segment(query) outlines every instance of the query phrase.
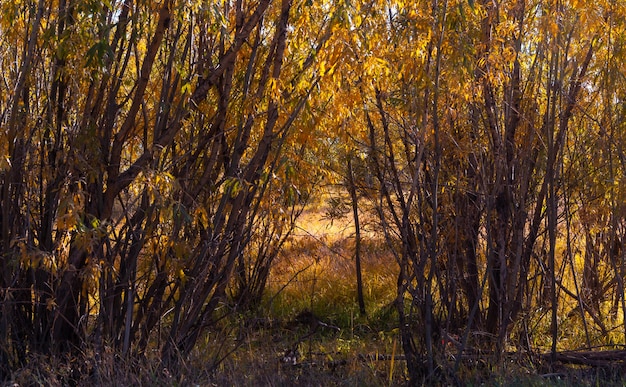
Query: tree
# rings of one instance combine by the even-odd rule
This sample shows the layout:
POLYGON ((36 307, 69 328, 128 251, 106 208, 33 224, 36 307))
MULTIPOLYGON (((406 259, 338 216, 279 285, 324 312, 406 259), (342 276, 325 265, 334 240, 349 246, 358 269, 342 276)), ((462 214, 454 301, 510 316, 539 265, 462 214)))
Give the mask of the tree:
POLYGON ((2 246, 0 286, 3 290, 0 338, 2 343, 1 364, 5 369, 24 363, 31 351, 68 352, 94 338, 98 347, 110 346, 124 353, 140 353, 155 342, 155 328, 168 322, 163 351, 165 362, 191 351, 199 335, 223 316, 221 306, 229 301, 226 293, 237 271, 243 292, 262 293, 268 265, 287 234, 308 187, 302 178, 292 174, 308 138, 294 135, 294 126, 305 131, 311 115, 304 110, 322 75, 315 66, 332 29, 332 8, 294 1, 225 2, 213 4, 167 0, 158 4, 117 1, 102 3, 61 1, 46 9, 46 2, 3 2, 1 23, 3 56, 0 73, 9 92, 0 97, 3 128, 3 153, 1 211, 2 246), (249 267, 259 264, 258 280, 244 276, 249 267), (295 27, 314 22, 320 27, 315 32, 295 27), (271 229, 265 229, 265 220, 272 220, 271 229))
MULTIPOLYGON (((573 213, 563 211, 565 201, 574 193, 565 189, 564 171, 572 171, 571 156, 564 156, 573 140, 594 120, 592 111, 595 77, 605 61, 596 57, 608 40, 603 23, 621 13, 614 4, 583 5, 579 2, 445 2, 430 2, 382 4, 370 2, 351 17, 354 34, 349 42, 347 72, 358 75, 348 80, 363 106, 354 116, 360 121, 354 136, 368 145, 370 165, 377 182, 374 202, 391 248, 395 251, 400 270, 397 301, 403 345, 412 381, 433 374, 438 353, 446 348, 437 345, 438 330, 461 330, 463 341, 459 354, 470 345, 486 345, 485 341, 475 342, 470 333, 474 328, 490 332, 496 353, 502 353, 513 330, 523 326, 535 304, 549 299, 553 353, 560 334, 557 323, 564 305, 561 293, 579 300, 579 290, 570 290, 563 278, 563 268, 575 259, 559 246, 576 242, 564 234, 564 224, 574 219, 573 213), (544 292, 535 297, 535 279, 540 278, 544 292)), ((521 338, 531 333, 519 332, 521 338)))
POLYGON ((625 276, 624 148, 623 71, 626 8, 617 2, 568 0, 503 2, 454 0, 323 2, 276 0, 205 2, 165 0, 157 4, 120 0, 106 2, 6 0, 0 4, 0 254, 0 367, 5 371, 27 362, 31 353, 69 353, 85 343, 131 356, 157 347, 168 364, 191 351, 201 335, 230 313, 259 305, 275 259, 320 179, 341 169, 350 196, 357 233, 356 265, 359 274, 360 208, 370 207, 399 268, 396 308, 409 379, 416 384, 446 365, 448 331, 461 335, 455 370, 468 347, 494 350, 494 362, 511 346, 533 348, 538 336, 549 339, 554 361, 561 337, 574 334, 558 325, 582 322, 585 346, 626 340, 626 332, 613 333, 626 317, 625 276))

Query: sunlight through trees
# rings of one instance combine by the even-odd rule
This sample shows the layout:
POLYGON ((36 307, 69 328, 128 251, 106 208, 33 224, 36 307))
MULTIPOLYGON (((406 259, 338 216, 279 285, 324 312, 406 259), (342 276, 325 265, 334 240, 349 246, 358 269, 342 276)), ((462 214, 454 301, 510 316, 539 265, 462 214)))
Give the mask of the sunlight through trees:
POLYGON ((611 0, 521 0, 315 1, 305 0, 161 1, 4 0, 0 4, 0 366, 3 375, 27 364, 32 354, 70 354, 85 345, 130 356, 156 349, 168 368, 193 351, 201 337, 231 316, 254 310, 264 303, 274 263, 289 241, 299 216, 311 202, 327 200, 320 187, 331 185, 345 197, 357 229, 355 259, 360 313, 366 318, 361 267, 361 224, 366 220, 385 243, 398 270, 394 309, 408 379, 415 385, 442 370, 456 375, 466 352, 487 351, 495 365, 505 353, 527 351, 550 352, 554 362, 559 351, 626 345, 626 255, 625 115, 626 5, 611 0), (449 335, 455 335, 454 361, 450 361, 449 335))

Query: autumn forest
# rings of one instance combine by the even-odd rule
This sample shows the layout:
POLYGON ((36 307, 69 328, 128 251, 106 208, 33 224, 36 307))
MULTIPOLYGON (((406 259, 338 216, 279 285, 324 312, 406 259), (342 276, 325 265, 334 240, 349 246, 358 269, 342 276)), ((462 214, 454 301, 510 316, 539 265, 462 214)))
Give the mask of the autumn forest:
MULTIPOLYGON (((240 384, 306 384, 306 372, 340 372, 339 380, 356 379, 354 368, 370 366, 373 385, 463 384, 511 371, 556 375, 562 372, 607 372, 626 360, 626 4, 616 0, 219 0, 1 0, 0 9, 0 382, 41 378, 63 385, 115 384, 115 369, 139 369, 124 383, 189 385, 191 378, 177 373, 194 361, 203 363, 199 384, 216 382, 227 365, 289 331, 294 353, 299 349, 299 360, 277 352, 265 363, 285 379, 228 380, 240 384), (348 228, 340 255, 304 242, 324 239, 302 234, 304 225, 320 221, 348 228), (316 267, 344 261, 347 274, 339 279, 334 268, 321 276, 336 298, 324 298, 319 287, 300 292, 293 287, 316 267), (366 360, 369 349, 388 354, 386 360, 366 360), (370 286, 388 289, 384 301, 370 286), (312 363, 316 352, 324 352, 325 360, 312 363), (382 267, 393 273, 383 280, 382 267)), ((316 379, 310 385, 341 383, 316 379)))

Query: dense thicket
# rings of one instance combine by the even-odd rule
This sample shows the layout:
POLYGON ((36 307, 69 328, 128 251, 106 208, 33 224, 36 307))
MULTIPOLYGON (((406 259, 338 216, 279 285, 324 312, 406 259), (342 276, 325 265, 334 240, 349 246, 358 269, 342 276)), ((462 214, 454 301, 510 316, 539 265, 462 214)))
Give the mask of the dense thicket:
MULTIPOLYGON (((307 124, 315 105, 306 102, 322 76, 313 66, 316 54, 329 36, 331 14, 307 4, 288 1, 183 2, 168 0, 159 3, 130 1, 97 2, 95 1, 3 1, 0 10, 2 92, 0 96, 2 126, 0 285, 2 292, 0 328, 0 364, 5 370, 25 362, 29 353, 70 351, 87 342, 119 351, 141 353, 149 346, 161 346, 165 360, 190 352, 200 334, 240 303, 254 303, 261 295, 270 265, 289 230, 307 187, 298 187, 300 166, 308 136, 296 136, 307 124), (294 26, 304 22, 316 25, 316 31, 294 31, 294 26)), ((305 181, 315 182, 314 171, 305 181)))
POLYGON ((359 209, 371 209, 399 267, 396 308, 410 378, 415 382, 434 373, 451 333, 459 334, 458 355, 471 348, 490 348, 498 354, 511 349, 535 349, 538 330, 551 336, 552 349, 626 343, 624 281, 626 265, 624 82, 626 7, 617 1, 550 0, 482 1, 455 0, 318 2, 285 0, 201 2, 166 0, 159 3, 137 1, 11 0, 0 4, 0 184, 0 368, 9 369, 25 362, 29 353, 69 351, 87 341, 126 353, 158 346, 167 362, 192 350, 199 336, 232 310, 259 304, 270 269, 310 191, 321 176, 344 169, 357 220, 359 209))
POLYGON ((402 340, 411 379, 416 382, 442 365, 451 334, 459 337, 457 360, 464 351, 486 347, 495 350, 495 358, 508 349, 526 350, 551 341, 552 350, 624 343, 624 184, 623 59, 625 8, 616 2, 552 1, 516 1, 510 2, 433 0, 379 7, 376 3, 363 3, 352 12, 351 30, 344 35, 345 61, 341 73, 340 99, 353 102, 338 109, 333 124, 350 128, 351 138, 344 144, 347 154, 357 155, 361 192, 378 218, 399 265, 397 309, 402 340))

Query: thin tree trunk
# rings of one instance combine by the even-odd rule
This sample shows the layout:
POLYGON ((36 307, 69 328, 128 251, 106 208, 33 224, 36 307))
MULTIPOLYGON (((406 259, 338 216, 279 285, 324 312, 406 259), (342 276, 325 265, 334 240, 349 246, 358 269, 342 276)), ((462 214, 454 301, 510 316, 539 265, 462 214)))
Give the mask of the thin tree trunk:
POLYGON ((354 174, 351 156, 349 156, 347 161, 348 173, 348 187, 351 199, 352 209, 355 228, 355 259, 357 287, 357 298, 360 314, 364 316, 366 315, 366 310, 363 292, 363 285, 361 263, 361 233, 358 209, 358 198, 354 178, 354 174))

